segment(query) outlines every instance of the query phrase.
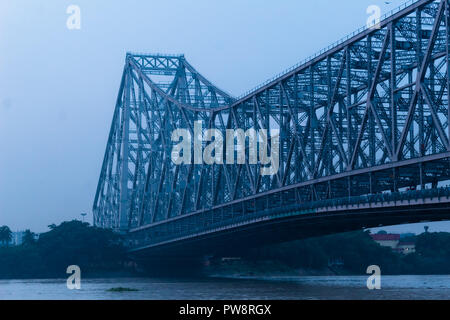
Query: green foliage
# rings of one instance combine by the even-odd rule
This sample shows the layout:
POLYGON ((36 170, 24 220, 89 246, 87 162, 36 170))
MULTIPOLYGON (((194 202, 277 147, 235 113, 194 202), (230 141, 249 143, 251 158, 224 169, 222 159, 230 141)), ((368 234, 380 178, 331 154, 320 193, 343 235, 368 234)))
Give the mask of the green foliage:
POLYGON ((424 233, 418 236, 410 236, 401 240, 416 243, 416 253, 405 256, 392 251, 390 248, 381 246, 372 240, 369 233, 361 231, 327 236, 282 244, 250 250, 243 258, 254 262, 268 260, 278 261, 294 268, 317 269, 327 269, 329 261, 340 260, 344 262, 343 268, 347 272, 357 274, 365 274, 368 265, 380 265, 383 274, 450 274, 450 233, 424 233))
POLYGON ((23 239, 23 245, 26 246, 33 245, 35 242, 35 234, 29 230, 27 229, 24 234, 23 239))
POLYGON ((32 232, 26 232, 23 246, 7 248, 0 248, 0 278, 66 277, 66 270, 69 265, 78 265, 84 273, 119 270, 124 257, 124 251, 120 243, 120 239, 118 235, 109 230, 90 227, 89 224, 78 221, 65 222, 58 226, 52 225, 50 232, 41 234, 39 240, 35 242, 32 232))
POLYGON ((440 233, 427 233, 422 234, 417 237, 416 244, 416 252, 420 255, 426 257, 434 258, 441 257, 446 259, 450 258, 450 233, 438 232, 440 233))
POLYGON ((111 231, 92 227, 85 223, 78 221, 66 222, 48 232, 41 235, 38 244, 40 255, 45 258, 47 269, 54 273, 64 269, 71 265, 78 265, 85 273, 98 268, 98 267, 107 268, 112 262, 117 261, 117 255, 120 251, 120 247, 118 244, 118 236, 111 231))
POLYGON ((12 238, 12 233, 9 227, 7 226, 3 226, 1 227, 0 228, 0 244, 1 242, 4 246, 8 246, 8 245, 12 238))
POLYGON ((412 265, 416 265, 417 273, 422 274, 450 274, 450 233, 438 232, 440 233, 432 233, 426 232, 416 237, 416 253, 407 258, 408 262, 412 265))
POLYGON ((246 258, 253 260, 279 260, 294 268, 319 269, 327 269, 329 261, 338 259, 344 261, 346 270, 353 273, 365 273, 367 266, 374 264, 379 265, 385 272, 392 273, 400 272, 400 256, 394 253, 388 248, 382 247, 372 240, 368 232, 353 232, 303 240, 251 250, 247 253, 246 258))
MULTIPOLYGON (((450 274, 450 233, 424 233, 418 236, 412 235, 401 240, 416 243, 416 253, 405 256, 394 252, 389 248, 380 246, 372 240, 369 233, 360 231, 297 241, 249 250, 242 258, 256 266, 261 265, 262 261, 276 261, 280 267, 285 266, 296 268, 323 270, 327 268, 330 261, 340 260, 344 262, 344 271, 356 274, 365 274, 368 265, 380 265, 383 274, 450 274)), ((0 278, 41 278, 66 277, 66 268, 70 265, 79 265, 84 274, 123 271, 123 261, 126 260, 120 237, 112 231, 93 227, 79 221, 65 222, 58 226, 54 225, 49 226, 50 231, 41 234, 38 241, 34 241, 34 235, 29 229, 25 232, 23 245, 15 247, 0 247, 0 278)), ((4 225, 0 230, 0 242, 7 243, 11 238, 11 230, 4 225)))
POLYGON ((44 265, 43 259, 35 249, 31 247, 20 246, 18 247, 0 248, 0 278, 40 278, 47 275, 44 265))

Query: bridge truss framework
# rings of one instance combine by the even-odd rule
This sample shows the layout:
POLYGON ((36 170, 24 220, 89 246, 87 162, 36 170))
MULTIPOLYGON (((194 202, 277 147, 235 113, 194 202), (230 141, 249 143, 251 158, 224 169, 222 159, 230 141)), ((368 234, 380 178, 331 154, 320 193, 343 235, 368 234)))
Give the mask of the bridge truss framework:
POLYGON ((126 233, 143 234, 142 238, 155 242, 186 234, 200 226, 205 229, 217 223, 227 225, 233 218, 310 203, 386 193, 397 194, 411 190, 436 189, 450 180, 450 63, 450 0, 420 0, 381 22, 380 29, 369 29, 362 32, 242 98, 236 99, 215 86, 193 68, 183 56, 127 54, 126 60, 93 208, 95 225, 126 233), (195 121, 202 121, 204 130, 217 129, 224 133, 227 129, 278 129, 280 133, 280 170, 273 176, 261 176, 261 164, 252 165, 246 152, 245 164, 175 165, 170 157, 174 143, 170 136, 175 129, 188 129, 193 137, 195 121))

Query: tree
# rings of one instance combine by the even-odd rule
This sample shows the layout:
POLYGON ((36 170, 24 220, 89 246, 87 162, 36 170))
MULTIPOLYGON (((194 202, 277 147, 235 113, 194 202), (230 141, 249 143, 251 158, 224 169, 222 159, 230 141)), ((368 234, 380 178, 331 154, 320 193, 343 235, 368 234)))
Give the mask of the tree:
POLYGON ((89 224, 74 220, 69 222, 63 222, 58 226, 52 225, 51 230, 41 234, 36 244, 36 247, 43 261, 46 270, 53 276, 58 275, 66 270, 67 266, 72 265, 78 265, 85 272, 102 270, 106 268, 116 268, 121 262, 124 255, 123 249, 120 243, 120 236, 114 233, 110 230, 101 229, 89 226, 89 224))
POLYGON ((12 233, 9 227, 7 226, 3 226, 1 227, 0 228, 0 240, 4 246, 8 246, 8 245, 11 241, 12 237, 12 233))
POLYGON ((28 228, 24 233, 23 238, 23 245, 31 245, 35 243, 35 233, 31 232, 28 228))
POLYGON ((34 240, 33 233, 29 230, 25 231, 23 245, 6 248, 0 247, 0 279, 7 278, 45 278, 64 277, 68 266, 77 265, 82 269, 84 274, 101 274, 105 272, 115 272, 124 270, 123 262, 126 258, 125 251, 121 244, 121 237, 110 230, 101 229, 89 226, 89 224, 78 221, 72 221, 52 226, 51 230, 40 235, 39 240, 34 240))

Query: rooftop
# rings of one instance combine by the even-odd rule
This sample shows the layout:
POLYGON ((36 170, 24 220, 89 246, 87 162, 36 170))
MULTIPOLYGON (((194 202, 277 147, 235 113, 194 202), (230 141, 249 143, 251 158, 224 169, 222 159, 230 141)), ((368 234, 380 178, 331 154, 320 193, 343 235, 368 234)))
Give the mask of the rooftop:
POLYGON ((373 234, 375 235, 371 235, 372 239, 376 241, 399 241, 400 239, 400 234, 373 234))

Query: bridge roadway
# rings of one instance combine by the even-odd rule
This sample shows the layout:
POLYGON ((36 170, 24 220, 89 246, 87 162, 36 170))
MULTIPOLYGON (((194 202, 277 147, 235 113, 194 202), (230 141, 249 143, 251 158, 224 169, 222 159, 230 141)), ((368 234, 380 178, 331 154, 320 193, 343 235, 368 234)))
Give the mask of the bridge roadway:
POLYGON ((358 230, 373 227, 387 226, 410 223, 450 220, 450 187, 435 190, 413 191, 401 194, 379 195, 346 199, 341 199, 341 203, 312 203, 310 208, 303 208, 287 207, 283 210, 256 213, 231 218, 225 227, 221 223, 213 224, 189 232, 174 234, 172 239, 155 239, 155 242, 142 239, 145 233, 141 231, 131 235, 129 241, 133 242, 129 252, 132 257, 146 265, 148 270, 156 270, 167 269, 167 273, 182 272, 188 270, 199 270, 204 257, 238 256, 250 248, 313 237, 358 230))

